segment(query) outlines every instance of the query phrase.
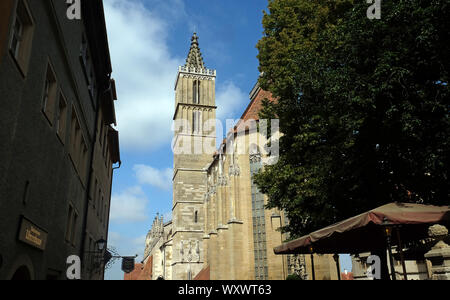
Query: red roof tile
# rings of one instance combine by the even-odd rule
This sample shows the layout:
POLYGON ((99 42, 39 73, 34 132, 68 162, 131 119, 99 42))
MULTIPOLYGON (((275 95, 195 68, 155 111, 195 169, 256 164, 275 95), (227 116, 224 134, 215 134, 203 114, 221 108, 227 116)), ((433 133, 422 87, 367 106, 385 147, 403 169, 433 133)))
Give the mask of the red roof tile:
POLYGON ((276 101, 276 99, 272 96, 271 92, 266 91, 261 89, 259 89, 254 98, 253 98, 241 117, 242 120, 245 121, 253 119, 254 120, 259 120, 259 112, 261 111, 262 107, 262 102, 265 98, 272 102, 276 101))
POLYGON ((353 275, 353 273, 352 272, 348 272, 346 273, 341 273, 341 280, 354 280, 353 275))
POLYGON ((150 256, 145 265, 137 280, 152 280, 152 274, 153 260, 153 256, 150 256))
POLYGON ((143 265, 141 264, 135 264, 135 266, 134 270, 130 273, 127 274, 126 272, 124 275, 124 280, 138 280, 138 278, 142 271, 143 267, 143 265))
POLYGON ((195 276, 194 280, 210 280, 210 268, 209 266, 203 269, 195 276))

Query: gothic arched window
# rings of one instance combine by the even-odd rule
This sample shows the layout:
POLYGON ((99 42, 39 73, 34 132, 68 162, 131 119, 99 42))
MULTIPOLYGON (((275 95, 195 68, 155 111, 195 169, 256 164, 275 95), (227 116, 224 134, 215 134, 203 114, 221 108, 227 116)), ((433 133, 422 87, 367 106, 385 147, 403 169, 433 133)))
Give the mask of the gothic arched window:
POLYGON ((202 115, 200 111, 193 111, 192 123, 193 133, 199 133, 201 132, 202 120, 202 115))
POLYGON ((264 207, 264 195, 259 190, 256 184, 253 180, 254 175, 257 174, 262 167, 261 154, 256 144, 252 144, 250 147, 250 165, 251 187, 252 210, 253 224, 253 231, 254 249, 255 255, 254 259, 255 263, 255 278, 258 280, 268 279, 267 266, 267 259, 266 261, 267 254, 265 218, 264 207))
POLYGON ((199 81, 197 81, 197 89, 198 87, 197 96, 197 104, 200 104, 201 97, 201 93, 200 90, 201 92, 200 85, 201 87, 201 82, 199 81))
POLYGON ((193 103, 195 104, 199 104, 200 102, 200 81, 198 80, 194 80, 193 85, 193 103))

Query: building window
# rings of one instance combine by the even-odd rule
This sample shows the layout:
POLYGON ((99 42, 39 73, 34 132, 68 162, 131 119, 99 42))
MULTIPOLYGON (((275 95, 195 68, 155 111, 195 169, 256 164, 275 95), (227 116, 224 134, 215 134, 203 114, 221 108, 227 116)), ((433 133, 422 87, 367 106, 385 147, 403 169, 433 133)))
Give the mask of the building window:
POLYGON ((88 88, 92 99, 96 99, 95 98, 97 92, 97 89, 96 84, 95 77, 92 65, 91 68, 89 75, 89 79, 88 80, 89 84, 88 88))
POLYGON ((99 216, 100 204, 100 200, 102 196, 102 192, 100 188, 99 188, 98 192, 97 203, 97 207, 96 212, 97 216, 99 216))
POLYGON ((80 167, 83 178, 84 177, 86 176, 87 168, 88 168, 87 164, 88 160, 88 150, 87 145, 84 139, 85 138, 82 138, 81 143, 82 154, 81 155, 80 167))
POLYGON ((26 204, 28 201, 29 194, 29 190, 30 182, 27 180, 25 184, 25 186, 23 196, 23 204, 26 204))
POLYGON ((76 167, 79 167, 77 166, 79 156, 80 146, 79 144, 81 139, 81 129, 77 118, 75 113, 75 109, 73 107, 72 109, 71 130, 71 153, 72 159, 76 167))
POLYGON ((86 68, 87 62, 89 59, 88 46, 86 37, 83 33, 82 38, 82 40, 80 48, 80 59, 84 68, 86 68))
POLYGON ((104 223, 103 221, 104 227, 106 227, 107 221, 107 204, 105 204, 104 207, 104 223))
POLYGON ((70 204, 69 206, 69 211, 67 216, 66 229, 65 239, 69 242, 70 240, 71 232, 71 228, 72 220, 71 220, 73 213, 73 208, 70 204))
MULTIPOLYGON (((255 278, 258 280, 264 280, 268 279, 266 237, 266 233, 264 207, 264 197, 257 187, 253 180, 251 180, 252 217, 253 221, 253 234, 255 259, 255 278)), ((250 171, 251 179, 262 167, 261 157, 258 151, 256 154, 250 154, 250 171)))
POLYGON ((193 117, 192 121, 193 129, 193 133, 201 133, 202 117, 201 112, 199 111, 193 111, 193 117))
POLYGON ((198 211, 195 211, 194 218, 194 223, 198 223, 198 211))
POLYGON ((95 73, 88 45, 87 40, 84 34, 82 36, 82 43, 80 49, 80 60, 82 64, 83 70, 87 81, 88 87, 89 92, 93 100, 94 99, 95 99, 97 91, 97 89, 95 77, 95 73))
POLYGON ((100 222, 103 222, 103 214, 104 200, 104 196, 102 195, 101 199, 101 203, 99 208, 100 212, 100 222))
POLYGON ((19 0, 15 17, 13 25, 11 37, 10 48, 11 53, 18 65, 23 75, 26 75, 28 67, 28 63, 31 51, 31 47, 34 28, 33 20, 30 13, 24 0, 19 0))
POLYGON ((193 85, 193 103, 195 104, 199 104, 200 102, 200 81, 196 80, 194 80, 193 85))
POLYGON ((55 74, 50 64, 48 64, 47 71, 44 84, 44 89, 42 103, 42 110, 50 123, 53 124, 55 111, 56 107, 57 91, 57 83, 55 74))
POLYGON ((23 37, 23 25, 19 15, 16 18, 14 25, 11 46, 12 53, 13 53, 15 58, 17 59, 19 58, 21 41, 22 41, 23 37))
POLYGON ((98 180, 95 178, 94 182, 93 197, 92 196, 93 205, 94 211, 96 206, 97 192, 98 184, 98 180))
POLYGON ((74 210, 74 214, 72 219, 72 223, 71 236, 70 241, 73 246, 75 246, 76 229, 77 223, 78 215, 74 210))
POLYGON ((78 215, 72 205, 69 205, 68 215, 67 216, 65 240, 70 243, 74 246, 75 246, 76 228, 77 221, 78 217, 78 215))
POLYGON ((72 160, 79 175, 84 183, 86 175, 87 170, 88 154, 88 149, 81 129, 80 122, 79 122, 75 111, 75 107, 72 107, 71 130, 71 154, 72 160))
POLYGON ((193 113, 192 125, 193 129, 193 133, 195 133, 197 130, 196 123, 197 125, 197 113, 195 110, 193 113))
POLYGON ((67 102, 64 97, 62 93, 60 93, 59 100, 57 118, 56 127, 57 133, 63 143, 65 143, 65 139, 67 126, 67 102))

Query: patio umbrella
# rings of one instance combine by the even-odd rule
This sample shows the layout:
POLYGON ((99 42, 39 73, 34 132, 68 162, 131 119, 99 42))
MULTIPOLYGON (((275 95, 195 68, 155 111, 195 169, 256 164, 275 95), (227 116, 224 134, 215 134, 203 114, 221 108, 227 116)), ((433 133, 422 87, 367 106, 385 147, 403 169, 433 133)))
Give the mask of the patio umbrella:
POLYGON ((320 254, 324 254, 347 253, 354 254, 371 251, 378 249, 386 249, 390 250, 390 246, 402 244, 423 239, 428 236, 428 227, 432 224, 440 223, 447 226, 450 222, 450 206, 437 206, 409 203, 390 203, 316 231, 297 239, 290 241, 279 246, 274 249, 275 254, 308 254, 312 252, 320 254), (391 239, 391 233, 393 228, 397 230, 396 238, 391 239))

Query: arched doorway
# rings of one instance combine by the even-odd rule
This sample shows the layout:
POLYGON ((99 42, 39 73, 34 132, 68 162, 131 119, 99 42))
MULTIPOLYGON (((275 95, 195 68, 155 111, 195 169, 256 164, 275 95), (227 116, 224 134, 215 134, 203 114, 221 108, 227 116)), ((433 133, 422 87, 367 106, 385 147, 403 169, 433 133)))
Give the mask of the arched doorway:
POLYGON ((22 266, 18 268, 12 277, 11 280, 31 280, 31 275, 29 270, 26 266, 22 266))

